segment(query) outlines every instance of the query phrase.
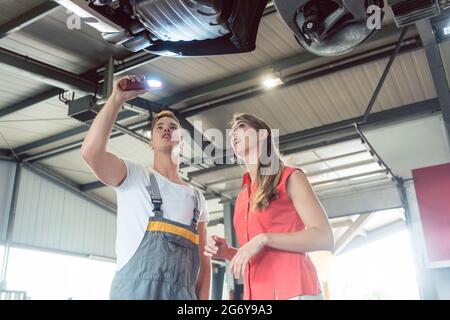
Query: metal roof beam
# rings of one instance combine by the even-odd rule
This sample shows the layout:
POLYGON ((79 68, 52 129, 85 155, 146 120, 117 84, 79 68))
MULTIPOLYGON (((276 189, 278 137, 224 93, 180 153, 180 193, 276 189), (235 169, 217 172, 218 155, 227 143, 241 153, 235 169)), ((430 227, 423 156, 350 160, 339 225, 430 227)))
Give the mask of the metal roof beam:
MULTIPOLYGON (((15 112, 45 101, 58 95, 62 89, 58 88, 54 88, 30 98, 28 98, 13 105, 0 109, 0 117, 2 117, 15 112)), ((123 59, 117 59, 118 63, 115 69, 114 75, 117 76, 141 65, 155 60, 161 57, 146 53, 147 54, 135 54, 123 59)), ((101 67, 99 68, 95 68, 81 75, 82 78, 89 79, 95 79, 103 77, 105 68, 101 67)), ((148 101, 144 103, 139 99, 134 101, 137 106, 143 107, 148 110, 151 106, 148 101)))
MULTIPOLYGON (((342 132, 333 131, 333 129, 342 127, 343 124, 349 124, 354 123, 362 117, 360 117, 336 123, 285 135, 280 138, 280 152, 285 155, 309 150, 323 146, 359 139, 359 135, 355 133, 354 128, 348 127, 342 132)), ((440 111, 439 103, 438 99, 432 99, 388 110, 378 112, 372 114, 367 123, 361 126, 364 129, 375 127, 394 122, 400 122, 435 113, 440 111)), ((192 178, 196 178, 202 175, 233 166, 224 164, 201 170, 191 172, 187 175, 192 178)), ((82 186, 91 190, 104 185, 99 185, 92 183, 82 186)))
MULTIPOLYGON (((20 70, 24 73, 29 74, 34 78, 40 81, 56 88, 46 92, 42 96, 37 97, 33 100, 28 100, 11 107, 7 107, 11 112, 22 109, 35 103, 40 102, 52 97, 52 94, 56 93, 57 88, 68 90, 79 91, 91 94, 102 94, 102 86, 96 82, 84 77, 50 65, 45 63, 0 47, 0 62, 20 70)), ((137 98, 128 102, 128 103, 149 111, 158 112, 162 110, 162 105, 142 98, 137 98)))
POLYGON ((26 108, 31 106, 42 102, 52 98, 58 95, 61 91, 59 88, 53 88, 42 93, 26 99, 7 107, 0 109, 0 118, 4 116, 8 115, 26 108))
POLYGON ((52 13, 59 7, 58 3, 51 1, 46 1, 40 5, 26 12, 6 23, 0 26, 0 39, 5 37, 12 33, 20 30, 48 15, 52 13))
POLYGON ((18 69, 25 73, 31 74, 32 77, 37 79, 37 80, 55 87, 71 90, 82 91, 88 93, 95 93, 98 89, 97 85, 95 82, 85 79, 80 76, 75 74, 34 59, 0 47, 0 62, 18 69))
MULTIPOLYGON (((349 125, 360 121, 361 117, 351 119, 315 128, 288 134, 279 138, 279 146, 280 152, 284 155, 301 152, 336 143, 359 139, 359 135, 355 133, 355 128, 349 125)), ((436 98, 379 112, 373 113, 366 123, 360 126, 360 128, 367 129, 393 123, 406 121, 426 116, 440 111, 439 102, 436 98)), ((212 173, 219 170, 233 166, 234 165, 218 165, 211 168, 190 172, 189 177, 196 178, 204 174, 212 173)))
MULTIPOLYGON (((29 162, 41 161, 53 157, 75 150, 80 148, 84 140, 85 139, 79 139, 79 140, 65 144, 61 146, 56 147, 30 156, 26 156, 21 160, 29 162)), ((142 122, 137 124, 132 126, 131 130, 134 132, 141 130, 148 126, 148 122, 142 122)), ((119 131, 113 130, 112 135, 111 133, 110 140, 124 135, 125 133, 119 131)))
MULTIPOLYGON (((14 149, 15 153, 19 156, 30 151, 31 150, 45 146, 79 134, 86 132, 90 128, 86 124, 85 126, 72 129, 56 134, 41 140, 36 141, 14 149)), ((135 114, 129 111, 125 111, 120 113, 118 117, 118 121, 123 120, 135 114)), ((23 160, 28 159, 25 156, 23 160)))
POLYGON ((356 219, 345 233, 337 240, 333 254, 336 255, 340 254, 342 251, 346 246, 348 244, 357 236, 358 236, 359 232, 363 230, 364 225, 368 222, 371 215, 370 213, 368 214, 362 214, 356 219))
MULTIPOLYGON (((80 90, 89 93, 94 93, 101 92, 102 88, 99 84, 85 78, 27 57, 5 49, 0 49, 0 62, 4 63, 32 74, 50 85, 54 85, 69 90, 80 90)), ((135 98, 127 103, 150 112, 159 112, 164 109, 160 104, 141 98, 135 98)), ((50 98, 60 89, 53 89, 37 97, 31 101, 27 100, 26 103, 19 103, 13 106, 7 108, 6 114, 22 109, 30 104, 50 98)), ((184 117, 180 116, 180 119, 183 123, 186 129, 193 134, 196 130, 184 117)), ((61 134, 61 136, 66 137, 74 132, 77 134, 88 130, 85 128, 80 128, 73 131, 70 130, 61 134)), ((19 153, 24 152, 28 146, 24 146, 20 148, 19 153)), ((211 143, 204 141, 203 148, 211 143)), ((36 143, 39 145, 46 142, 47 140, 36 143)), ((48 141, 53 141, 53 137, 49 137, 48 141)))
MULTIPOLYGON (((388 45, 368 52, 364 52, 353 56, 344 58, 338 61, 334 61, 331 65, 329 63, 308 69, 300 71, 288 76, 283 79, 283 84, 271 90, 279 90, 290 86, 297 85, 303 82, 319 78, 325 76, 357 66, 363 65, 378 60, 383 59, 391 55, 391 47, 394 45, 388 45)), ((206 101, 191 105, 180 110, 180 114, 186 117, 190 117, 219 107, 226 106, 265 94, 267 90, 259 84, 206 101)), ((400 53, 410 52, 422 48, 417 38, 405 40, 400 50, 400 53)))
MULTIPOLYGON (((88 130, 88 126, 84 127, 81 127, 69 130, 29 144, 20 147, 14 150, 19 155, 24 154, 29 151, 71 137, 71 136, 83 133, 88 130)), ((79 139, 79 140, 41 152, 30 156, 26 156, 21 159, 24 161, 37 161, 59 155, 63 153, 72 151, 78 149, 81 145, 84 139, 79 139)), ((182 127, 189 131, 192 136, 201 136, 201 133, 184 118, 180 117, 180 120, 182 127)), ((143 129, 148 126, 148 121, 147 120, 131 125, 129 129, 134 132, 143 129)), ((130 110, 119 114, 119 121, 134 115, 130 110)), ((124 135, 124 133, 113 130, 113 132, 110 138, 113 139, 124 135)), ((204 139, 202 141, 203 149, 211 143, 204 139)))
POLYGON ((10 150, 6 149, 0 149, 0 161, 17 162, 13 156, 12 152, 10 150))

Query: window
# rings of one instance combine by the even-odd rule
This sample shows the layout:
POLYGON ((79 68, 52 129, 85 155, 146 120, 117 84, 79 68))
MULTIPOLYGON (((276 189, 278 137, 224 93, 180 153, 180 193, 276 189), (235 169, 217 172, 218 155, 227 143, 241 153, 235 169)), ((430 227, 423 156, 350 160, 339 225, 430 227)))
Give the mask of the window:
POLYGON ((115 271, 115 264, 113 263, 66 255, 16 248, 11 248, 10 253, 8 271, 6 279, 9 290, 26 291, 29 298, 33 300, 66 300, 70 299, 77 300, 108 299, 110 287, 115 271))
POLYGON ((336 257, 330 271, 329 286, 331 299, 362 299, 366 300, 379 299, 400 299, 405 300, 416 299, 420 299, 420 296, 416 279, 416 274, 411 246, 407 230, 402 230, 381 239, 342 254, 336 257))

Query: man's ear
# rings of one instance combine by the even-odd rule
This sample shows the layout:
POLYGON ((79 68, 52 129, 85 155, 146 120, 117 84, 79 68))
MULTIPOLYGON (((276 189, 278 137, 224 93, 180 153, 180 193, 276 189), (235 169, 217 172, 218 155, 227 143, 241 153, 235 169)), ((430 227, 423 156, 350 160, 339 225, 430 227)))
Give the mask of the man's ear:
POLYGON ((150 149, 154 150, 153 149, 153 146, 152 139, 150 139, 149 145, 150 149))

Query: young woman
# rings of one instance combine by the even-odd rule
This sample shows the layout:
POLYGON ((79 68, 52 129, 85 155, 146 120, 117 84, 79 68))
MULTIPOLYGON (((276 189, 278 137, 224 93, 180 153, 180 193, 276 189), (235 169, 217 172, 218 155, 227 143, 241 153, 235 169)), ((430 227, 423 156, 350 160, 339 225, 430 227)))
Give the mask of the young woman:
POLYGON ((124 91, 125 81, 142 81, 133 75, 120 79, 114 86, 113 93, 92 124, 82 146, 82 157, 102 182, 116 189, 118 202, 116 251, 117 255, 117 271, 111 287, 110 299, 181 299, 185 300, 198 299, 209 299, 211 272, 210 258, 204 256, 199 248, 203 248, 207 238, 206 227, 208 213, 203 195, 197 190, 185 183, 178 175, 179 159, 181 138, 179 134, 180 124, 172 112, 164 111, 155 116, 151 124, 152 137, 150 145, 154 152, 153 168, 148 168, 128 160, 119 158, 105 149, 118 113, 125 102, 145 93, 145 91, 124 91))
POLYGON ((332 231, 325 213, 305 175, 300 169, 287 166, 282 162, 273 141, 271 129, 262 119, 250 114, 237 114, 233 117, 230 137, 232 146, 236 156, 244 161, 247 171, 243 176, 242 190, 236 200, 234 216, 234 224, 240 248, 229 247, 225 239, 215 236, 209 237, 204 254, 217 259, 226 259, 231 261, 229 271, 237 278, 244 277, 244 299, 322 299, 321 288, 314 265, 308 256, 308 252, 333 249, 334 243, 332 231))

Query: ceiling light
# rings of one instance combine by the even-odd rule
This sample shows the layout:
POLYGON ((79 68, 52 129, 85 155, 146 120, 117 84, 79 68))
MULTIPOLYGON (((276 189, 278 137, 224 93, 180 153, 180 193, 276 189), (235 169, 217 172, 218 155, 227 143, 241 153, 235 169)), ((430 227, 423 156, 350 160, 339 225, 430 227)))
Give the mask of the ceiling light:
POLYGON ((269 77, 270 78, 266 78, 263 82, 264 86, 269 89, 283 84, 283 80, 282 82, 281 78, 269 77))

